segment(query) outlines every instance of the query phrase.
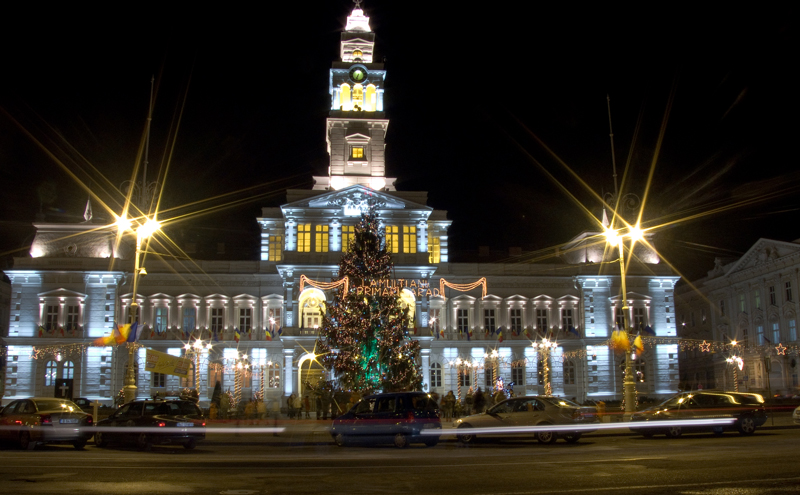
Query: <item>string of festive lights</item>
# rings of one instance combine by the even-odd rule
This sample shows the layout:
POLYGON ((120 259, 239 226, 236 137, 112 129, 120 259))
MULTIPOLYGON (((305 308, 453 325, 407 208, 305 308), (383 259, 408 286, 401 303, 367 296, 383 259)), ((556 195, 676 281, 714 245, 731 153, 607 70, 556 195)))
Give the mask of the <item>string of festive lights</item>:
POLYGON ((306 275, 302 274, 300 278, 299 291, 301 294, 306 283, 311 286, 323 290, 332 290, 337 288, 343 286, 343 290, 340 294, 347 294, 349 291, 349 277, 346 275, 338 280, 333 282, 322 282, 309 279, 306 275))
POLYGON ((443 278, 440 279, 440 294, 444 295, 445 291, 445 287, 447 287, 460 292, 466 292, 470 290, 474 289, 479 286, 482 286, 482 295, 481 299, 485 298, 487 294, 487 285, 486 278, 482 277, 477 281, 472 283, 464 284, 460 284, 452 283, 447 281, 443 278))

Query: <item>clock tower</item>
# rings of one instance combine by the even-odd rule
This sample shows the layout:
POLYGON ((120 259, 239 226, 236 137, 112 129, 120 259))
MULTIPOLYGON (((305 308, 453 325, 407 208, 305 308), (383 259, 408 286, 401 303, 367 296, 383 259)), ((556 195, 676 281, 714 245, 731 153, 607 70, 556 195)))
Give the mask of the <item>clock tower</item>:
POLYGON ((369 25, 369 17, 365 16, 360 4, 362 0, 355 0, 356 6, 348 17, 345 29, 341 35, 339 60, 333 62, 329 76, 329 92, 331 96, 331 109, 326 124, 327 149, 330 157, 328 176, 315 176, 313 189, 320 190, 340 189, 354 185, 366 186, 376 190, 394 191, 395 178, 386 178, 385 173, 385 137, 389 122, 384 113, 384 83, 386 72, 383 64, 373 62, 375 35, 369 25))

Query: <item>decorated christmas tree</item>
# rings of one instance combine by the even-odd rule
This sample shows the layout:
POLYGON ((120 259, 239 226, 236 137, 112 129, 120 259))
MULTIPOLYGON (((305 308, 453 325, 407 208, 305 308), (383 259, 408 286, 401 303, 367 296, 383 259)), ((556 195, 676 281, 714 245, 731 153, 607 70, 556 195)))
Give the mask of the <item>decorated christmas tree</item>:
POLYGON ((402 307, 397 288, 386 287, 393 268, 391 257, 384 244, 384 238, 374 211, 370 209, 355 226, 353 239, 339 263, 339 277, 349 277, 349 287, 346 294, 342 287, 337 289, 320 329, 318 347, 324 354, 324 365, 337 376, 341 388, 362 393, 381 391, 420 390, 421 385, 421 373, 419 365, 420 344, 408 336, 409 321, 408 310, 402 307))

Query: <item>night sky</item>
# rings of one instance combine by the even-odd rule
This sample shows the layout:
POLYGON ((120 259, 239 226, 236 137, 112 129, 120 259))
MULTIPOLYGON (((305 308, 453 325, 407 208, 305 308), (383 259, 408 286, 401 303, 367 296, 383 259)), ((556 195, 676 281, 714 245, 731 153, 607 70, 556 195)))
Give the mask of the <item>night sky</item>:
MULTIPOLYGON (((713 267, 714 256, 737 257, 762 236, 788 241, 799 238, 800 174, 792 148, 797 141, 796 79, 789 77, 797 60, 797 18, 787 7, 753 7, 735 12, 732 4, 682 6, 666 3, 628 7, 572 4, 556 7, 530 2, 494 2, 467 9, 466 3, 368 0, 363 4, 377 37, 376 60, 386 59, 387 167, 399 190, 427 190, 431 207, 448 210, 453 260, 470 259, 482 244, 499 250, 518 245, 528 252, 553 248, 594 225, 548 174, 598 216, 601 204, 563 168, 548 148, 597 193, 613 191, 606 94, 611 100, 619 181, 630 163, 625 191, 642 196, 655 151, 659 149, 644 217, 652 225, 719 208, 726 210, 659 230, 656 245, 684 274, 694 279, 713 267)), ((0 207, 0 251, 6 256, 30 244, 37 212, 50 221, 80 222, 88 194, 34 139, 110 205, 119 205, 122 196, 111 189, 130 177, 145 127, 151 74, 157 82, 148 174, 151 179, 171 155, 162 206, 184 214, 199 207, 178 207, 244 189, 228 198, 242 203, 173 225, 225 241, 245 258, 256 259, 259 208, 283 204, 285 188, 311 188, 313 175, 326 175, 325 120, 329 109, 328 68, 338 54, 339 35, 353 4, 347 1, 263 3, 257 8, 214 6, 213 10, 145 5, 109 6, 103 12, 66 8, 41 20, 36 12, 20 15, 15 29, 5 32, 4 80, 0 84, 0 171, 4 187, 0 207)), ((216 198, 203 206, 218 206, 228 201, 216 198)), ((95 216, 104 216, 101 206, 94 204, 95 216)))

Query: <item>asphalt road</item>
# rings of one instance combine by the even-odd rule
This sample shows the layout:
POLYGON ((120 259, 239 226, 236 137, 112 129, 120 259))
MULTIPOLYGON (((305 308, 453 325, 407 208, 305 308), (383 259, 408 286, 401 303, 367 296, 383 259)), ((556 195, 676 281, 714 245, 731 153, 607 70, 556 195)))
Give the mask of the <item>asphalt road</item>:
POLYGON ((800 429, 762 430, 747 438, 731 432, 718 437, 709 434, 686 435, 674 440, 661 436, 650 439, 625 435, 587 435, 575 444, 558 443, 549 446, 526 440, 483 443, 467 447, 448 440, 431 449, 417 444, 402 450, 387 446, 335 447, 325 435, 299 437, 262 435, 213 435, 192 451, 170 446, 156 446, 149 453, 123 447, 100 449, 91 444, 81 452, 69 446, 47 446, 24 452, 7 446, 0 450, 0 489, 2 493, 21 494, 305 494, 335 494, 538 495, 572 493, 613 494, 753 494, 800 493, 800 464, 798 460, 800 429))

